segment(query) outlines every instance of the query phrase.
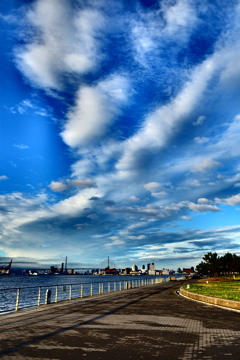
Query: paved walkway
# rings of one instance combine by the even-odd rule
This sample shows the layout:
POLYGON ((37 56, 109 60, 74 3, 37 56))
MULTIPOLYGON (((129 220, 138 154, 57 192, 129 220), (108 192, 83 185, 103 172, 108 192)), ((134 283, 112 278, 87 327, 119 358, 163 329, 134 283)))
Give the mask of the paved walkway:
POLYGON ((179 282, 167 283, 113 293, 55 304, 40 307, 0 316, 1 325, 0 332, 0 358, 7 360, 41 360, 69 360, 90 359, 123 360, 127 359, 198 360, 225 360, 240 360, 240 313, 205 305, 176 295, 176 290, 181 286, 179 282))

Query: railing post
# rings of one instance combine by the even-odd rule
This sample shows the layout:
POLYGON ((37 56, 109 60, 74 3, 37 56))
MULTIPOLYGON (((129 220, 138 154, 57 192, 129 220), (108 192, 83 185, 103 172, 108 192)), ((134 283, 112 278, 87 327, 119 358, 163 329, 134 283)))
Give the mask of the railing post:
POLYGON ((58 286, 56 286, 55 295, 55 303, 59 302, 58 301, 58 286))
POLYGON ((18 311, 20 296, 20 288, 18 288, 17 291, 16 300, 15 311, 18 311))
POLYGON ((41 287, 39 287, 38 290, 38 298, 37 305, 40 306, 41 304, 41 287))
POLYGON ((80 296, 82 299, 83 295, 83 284, 81 284, 80 289, 80 296))
POLYGON ((101 294, 101 284, 99 282, 99 294, 101 294))
POLYGON ((114 282, 114 291, 116 291, 116 282, 114 282))
POLYGON ((108 292, 110 292, 110 282, 108 282, 108 292))
POLYGON ((91 282, 90 287, 90 296, 94 295, 93 294, 93 284, 91 282))
POLYGON ((47 289, 46 291, 45 298, 45 305, 46 305, 51 303, 51 290, 47 289))
POLYGON ((70 284, 69 289, 69 300, 72 300, 72 284, 70 284))
POLYGON ((119 289, 121 292, 122 289, 121 280, 119 283, 119 289))

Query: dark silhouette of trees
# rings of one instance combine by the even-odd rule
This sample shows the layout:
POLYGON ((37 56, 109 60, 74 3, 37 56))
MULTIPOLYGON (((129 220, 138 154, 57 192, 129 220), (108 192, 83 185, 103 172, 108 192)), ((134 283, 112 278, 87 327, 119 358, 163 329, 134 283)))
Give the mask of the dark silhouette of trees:
POLYGON ((201 275, 208 275, 218 277, 220 273, 221 274, 227 274, 240 273, 240 257, 235 254, 227 253, 224 255, 219 257, 217 253, 213 253, 209 252, 202 257, 203 261, 199 263, 196 267, 196 271, 201 275))

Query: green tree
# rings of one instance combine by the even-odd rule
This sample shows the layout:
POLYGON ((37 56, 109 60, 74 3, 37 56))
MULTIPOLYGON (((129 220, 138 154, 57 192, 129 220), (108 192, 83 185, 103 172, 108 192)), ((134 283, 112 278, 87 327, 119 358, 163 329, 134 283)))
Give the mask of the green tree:
POLYGON ((196 270, 199 275, 210 275, 210 268, 209 264, 206 264, 208 263, 201 261, 203 262, 201 262, 196 266, 196 270))
POLYGON ((215 251, 215 253, 210 252, 206 254, 205 254, 202 259, 203 261, 199 263, 196 267, 196 271, 201 275, 209 275, 213 276, 218 277, 220 273, 222 273, 233 274, 234 272, 239 273, 240 273, 240 257, 235 254, 227 253, 224 255, 220 257, 218 255, 215 251))
POLYGON ((231 274, 235 272, 239 272, 240 270, 240 257, 235 254, 232 254, 228 252, 219 259, 222 272, 229 274, 231 274))
POLYGON ((220 270, 219 265, 219 258, 217 253, 216 252, 214 253, 208 252, 210 253, 205 254, 203 258, 204 261, 209 265, 210 273, 210 274, 215 276, 218 277, 219 275, 220 270))
POLYGON ((220 271, 219 264, 219 258, 217 253, 215 252, 216 253, 209 252, 203 256, 203 261, 198 265, 196 267, 197 272, 202 275, 213 275, 217 277, 218 277, 220 271))

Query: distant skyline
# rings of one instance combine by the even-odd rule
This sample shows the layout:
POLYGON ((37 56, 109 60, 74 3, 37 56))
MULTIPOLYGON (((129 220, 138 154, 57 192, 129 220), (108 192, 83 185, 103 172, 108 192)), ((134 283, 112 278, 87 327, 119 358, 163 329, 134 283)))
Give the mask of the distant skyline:
POLYGON ((98 267, 109 255, 119 269, 134 264, 140 265, 154 262, 158 269, 196 266, 207 252, 217 252, 220 256, 228 251, 240 255, 240 125, 240 1, 236 0, 131 0, 10 0, 0 2, 1 37, 0 174, 0 262, 10 260, 22 267, 46 267, 63 263, 66 255, 71 267, 98 267))

